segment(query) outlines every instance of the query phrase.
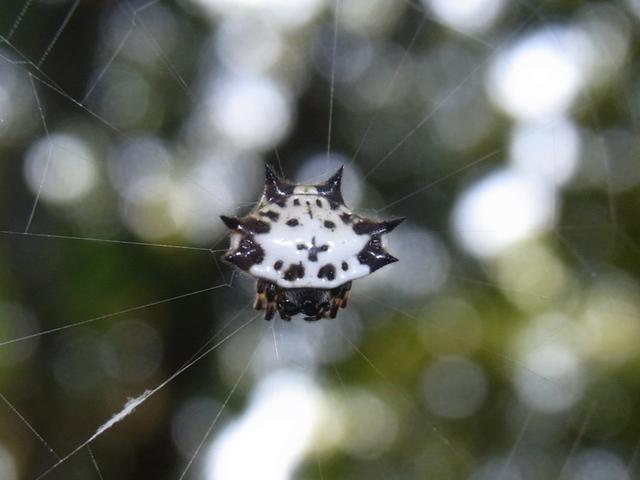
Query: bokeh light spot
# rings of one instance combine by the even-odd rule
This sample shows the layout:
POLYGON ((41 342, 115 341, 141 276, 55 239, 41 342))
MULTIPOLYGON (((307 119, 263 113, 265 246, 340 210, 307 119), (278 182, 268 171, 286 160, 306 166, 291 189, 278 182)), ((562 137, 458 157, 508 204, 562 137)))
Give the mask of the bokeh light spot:
POLYGON ((568 31, 558 27, 548 27, 543 30, 530 34, 504 52, 499 54, 491 66, 487 80, 489 93, 496 103, 506 112, 518 119, 532 119, 561 114, 567 111, 583 87, 583 72, 581 68, 580 59, 575 56, 567 44, 568 31))
POLYGON ((219 80, 212 89, 210 99, 207 103, 210 108, 209 112, 211 125, 233 145, 248 150, 254 149, 259 150, 270 147, 278 143, 289 130, 293 115, 290 96, 284 86, 264 76, 240 76, 219 80))
POLYGON ((466 33, 479 33, 489 28, 494 22, 499 15, 505 3, 504 0, 422 0, 423 4, 432 11, 441 22, 451 28, 466 33))
POLYGON ((553 185, 561 186, 570 180, 578 167, 581 151, 581 138, 575 124, 568 119, 560 117, 543 121, 523 122, 518 124, 511 135, 510 150, 510 160, 513 167, 527 174, 537 175, 553 185))
POLYGON ((95 185, 97 178, 97 167, 95 155, 90 147, 80 137, 69 134, 57 133, 40 139, 32 144, 26 155, 24 167, 24 172, 28 185, 35 196, 40 192, 43 200, 56 204, 65 204, 79 200, 88 194, 95 185))
POLYGON ((464 248, 475 255, 482 257, 490 257, 499 254, 507 248, 551 227, 554 211, 554 202, 555 194, 552 188, 538 178, 508 169, 495 172, 479 180, 462 193, 453 212, 453 226, 457 239, 464 248))
POLYGON ((314 432, 321 417, 322 395, 317 386, 307 376, 289 371, 281 371, 269 375, 258 384, 252 395, 252 399, 244 414, 228 425, 211 446, 207 454, 205 470, 205 477, 209 480, 245 480, 251 478, 259 478, 265 480, 284 480, 289 478, 311 444, 314 432))

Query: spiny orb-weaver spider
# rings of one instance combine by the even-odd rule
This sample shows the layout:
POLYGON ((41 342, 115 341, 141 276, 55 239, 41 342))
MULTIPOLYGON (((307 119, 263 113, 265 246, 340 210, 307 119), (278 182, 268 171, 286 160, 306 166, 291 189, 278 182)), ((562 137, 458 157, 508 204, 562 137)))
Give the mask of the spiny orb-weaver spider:
POLYGON ((377 222, 352 213, 344 204, 341 188, 343 166, 325 182, 313 185, 297 185, 278 177, 267 164, 263 195, 255 210, 243 217, 220 216, 230 231, 230 248, 223 258, 257 279, 256 310, 265 310, 265 320, 272 320, 276 310, 284 321, 299 313, 303 313, 308 321, 336 317, 339 308, 345 308, 353 280, 363 277, 398 259, 386 252, 382 236, 396 228, 405 218, 377 222))

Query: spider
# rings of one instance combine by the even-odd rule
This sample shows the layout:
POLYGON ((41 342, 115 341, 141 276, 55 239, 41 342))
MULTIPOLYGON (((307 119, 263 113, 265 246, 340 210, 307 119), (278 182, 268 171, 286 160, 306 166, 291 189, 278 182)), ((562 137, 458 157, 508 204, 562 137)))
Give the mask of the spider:
POLYGON ((341 190, 343 166, 325 182, 313 185, 300 185, 279 178, 267 164, 264 190, 257 208, 246 216, 238 217, 220 216, 230 231, 230 247, 224 259, 257 279, 255 310, 265 310, 265 320, 271 320, 277 310, 282 320, 288 320, 301 312, 308 321, 336 317, 340 308, 346 308, 352 281, 399 260, 385 251, 383 236, 396 228, 405 218, 377 222, 352 213, 344 203, 341 190))

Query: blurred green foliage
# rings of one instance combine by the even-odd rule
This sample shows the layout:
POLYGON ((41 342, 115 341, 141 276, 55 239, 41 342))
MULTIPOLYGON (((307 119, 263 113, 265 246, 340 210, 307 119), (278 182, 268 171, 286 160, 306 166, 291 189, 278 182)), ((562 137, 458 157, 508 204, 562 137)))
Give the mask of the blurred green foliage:
MULTIPOLYGON (((222 44, 228 21, 247 12, 207 13, 203 2, 8 2, 0 4, 0 201, 0 399, 0 470, 14 464, 17 478, 33 479, 86 440, 130 399, 156 386, 186 363, 212 335, 222 338, 251 318, 252 281, 220 262, 226 234, 214 215, 231 208, 246 212, 259 195, 263 161, 280 166, 289 178, 327 148, 329 110, 333 108, 331 150, 344 155, 353 181, 362 190, 358 210, 406 216, 413 232, 427 232, 442 249, 431 252, 447 265, 439 279, 398 288, 398 278, 430 269, 428 259, 406 260, 420 246, 408 239, 399 252, 394 276, 355 282, 350 311, 329 325, 277 322, 282 341, 280 364, 258 349, 259 363, 241 382, 212 432, 211 441, 248 408, 252 393, 271 368, 299 369, 314 378, 335 404, 340 433, 321 433, 294 473, 294 478, 583 479, 637 479, 640 312, 640 251, 638 162, 638 2, 508 2, 491 27, 473 35, 444 26, 430 9, 419 3, 342 0, 337 5, 324 1, 310 21, 277 30, 279 54, 269 65, 267 48, 256 53, 249 73, 269 77, 285 91, 291 120, 284 130, 251 149, 208 129, 209 85, 230 74, 228 49, 237 48, 249 59, 255 42, 247 36, 247 46, 222 44), (487 72, 496 59, 529 33, 556 26, 591 25, 599 18, 621 32, 625 50, 617 64, 604 62, 605 78, 587 84, 565 114, 580 132, 581 148, 576 174, 555 190, 553 223, 491 256, 474 255, 457 238, 452 213, 470 187, 509 163, 509 145, 520 120, 492 101, 487 72), (28 180, 28 157, 45 133, 74 135, 92 147, 96 179, 87 193, 65 203, 42 195, 27 234, 23 235, 38 192, 28 180), (115 180, 115 166, 125 144, 143 137, 153 138, 169 151, 171 179, 141 212, 115 180), (215 182, 186 173, 212 150, 215 182), (200 189, 219 210, 198 210, 200 202, 183 200, 200 189), (476 402, 460 415, 446 409, 466 399, 476 402), (364 402, 381 402, 387 410, 359 409, 360 392, 364 402), (136 321, 148 326, 153 333, 128 336, 136 321), (339 355, 323 357, 327 341, 340 343, 339 355), (155 352, 154 334, 161 340, 156 365, 145 352, 155 352), (142 243, 193 246, 194 250, 149 246, 142 243), (178 193, 165 202, 153 200, 173 189, 178 193), (127 241, 141 244, 105 243, 81 238, 127 241), (433 367, 455 368, 440 378, 433 367), (333 57, 334 26, 338 26, 336 53, 333 57)), ((255 321, 226 348, 217 348, 90 445, 104 479, 178 478, 251 354, 257 338, 270 345, 270 325, 255 321), (176 439, 177 418, 190 401, 205 398, 212 408, 193 420, 186 446, 176 439)), ((45 478, 98 478, 88 450, 84 448, 45 478)), ((605 30, 600 57, 614 60, 616 36, 605 30)), ((191 478, 203 478, 203 450, 190 471, 191 478)), ((263 129, 279 120, 275 109, 264 113, 263 129)))

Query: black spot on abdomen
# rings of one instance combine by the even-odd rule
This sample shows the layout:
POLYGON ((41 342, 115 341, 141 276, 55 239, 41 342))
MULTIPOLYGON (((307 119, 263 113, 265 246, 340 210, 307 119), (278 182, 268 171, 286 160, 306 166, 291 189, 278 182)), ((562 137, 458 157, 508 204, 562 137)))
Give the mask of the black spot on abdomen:
POLYGON ((287 225, 291 227, 294 227, 299 225, 299 223, 297 219, 291 219, 287 221, 286 224, 287 225))
POLYGON ((251 237, 246 237, 241 240, 237 249, 225 256, 225 260, 229 261, 244 271, 248 271, 253 265, 263 263, 265 253, 261 246, 251 237))
POLYGON ((327 220, 325 221, 324 222, 324 226, 329 229, 334 229, 336 226, 334 222, 327 220))
POLYGON ((266 212, 259 212, 259 215, 263 216, 268 218, 274 222, 277 222, 279 218, 279 214, 276 212, 270 210, 266 212))
POLYGON ((318 273, 318 278, 323 279, 321 278, 325 278, 330 281, 331 281, 335 279, 335 267, 331 264, 327 264, 320 268, 320 269, 318 273))
POLYGON ((247 232, 254 234, 262 234, 267 233, 272 229, 269 223, 263 221, 253 217, 247 217, 242 220, 242 228, 247 232))
POLYGON ((274 267, 275 270, 278 271, 282 268, 283 262, 282 260, 279 260, 275 262, 273 267, 274 267))
POLYGON ((300 261, 298 264, 290 264, 288 269, 284 273, 283 278, 288 281, 293 281, 304 277, 305 271, 304 267, 300 261))
POLYGON ((347 262, 345 262, 343 261, 341 266, 343 271, 347 271, 349 267, 347 262))
POLYGON ((316 199, 316 205, 320 208, 324 207, 323 206, 322 203, 320 199, 316 199))

